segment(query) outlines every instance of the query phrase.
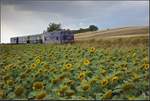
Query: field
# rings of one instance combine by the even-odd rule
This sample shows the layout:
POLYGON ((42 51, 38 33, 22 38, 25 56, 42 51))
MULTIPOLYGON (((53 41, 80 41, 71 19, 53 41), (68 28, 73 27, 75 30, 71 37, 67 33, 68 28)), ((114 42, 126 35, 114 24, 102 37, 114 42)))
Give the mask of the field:
POLYGON ((53 44, 37 44, 7 45, 0 45, 0 95, 0 99, 57 99, 61 100, 66 99, 81 99, 85 100, 116 99, 141 100, 149 100, 149 76, 150 78, 149 70, 148 37, 144 36, 143 37, 125 38, 120 38, 118 39, 114 38, 110 40, 98 40, 92 39, 84 42, 78 41, 76 43, 70 44, 57 45, 53 44))
POLYGON ((139 37, 143 37, 148 36, 149 30, 148 26, 138 26, 133 27, 126 27, 116 28, 103 30, 92 32, 80 33, 75 35, 75 40, 77 41, 79 41, 92 40, 90 39, 94 40, 99 41, 97 40, 103 39, 107 39, 111 40, 109 39, 120 38, 124 38, 139 37))

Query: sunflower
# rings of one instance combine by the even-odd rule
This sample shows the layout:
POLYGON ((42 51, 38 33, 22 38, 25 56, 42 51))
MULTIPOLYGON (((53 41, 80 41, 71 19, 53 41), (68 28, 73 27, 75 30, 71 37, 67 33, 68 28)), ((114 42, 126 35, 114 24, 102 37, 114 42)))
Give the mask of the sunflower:
POLYGON ((50 59, 53 55, 51 53, 47 56, 49 56, 50 59))
POLYGON ((20 76, 21 79, 25 79, 26 77, 26 73, 22 73, 20 76))
POLYGON ((14 83, 14 81, 12 80, 7 80, 7 84, 10 86, 12 86, 14 83))
POLYGON ((37 82, 33 83, 33 84, 32 88, 38 90, 40 90, 44 88, 44 86, 43 82, 37 82))
POLYGON ((58 91, 61 95, 63 93, 68 89, 70 88, 66 85, 63 86, 63 87, 58 90, 58 91))
POLYGON ((68 88, 67 84, 66 86, 65 84, 62 88, 63 91, 66 91, 68 88))
POLYGON ((36 64, 32 63, 34 64, 31 64, 31 68, 34 69, 36 68, 36 64))
POLYGON ((91 86, 92 85, 96 83, 97 80, 98 82, 99 78, 97 77, 92 78, 90 81, 91 86))
POLYGON ((85 72, 80 72, 80 73, 78 77, 79 80, 83 80, 85 77, 85 72))
POLYGON ((41 62, 42 61, 38 58, 38 60, 37 58, 35 62, 37 63, 35 64, 40 64, 41 62))
POLYGON ((55 84, 60 80, 56 78, 54 79, 53 79, 50 81, 54 84, 55 84))
POLYGON ((133 88, 135 86, 131 83, 125 83, 123 86, 123 90, 126 91, 133 88))
POLYGON ((118 81, 119 77, 118 79, 118 76, 114 76, 114 78, 113 76, 111 80, 113 84, 115 82, 118 81))
POLYGON ((39 69, 37 72, 37 74, 38 74, 42 75, 44 71, 43 69, 39 69))
POLYGON ((65 92, 67 96, 72 96, 76 93, 72 90, 70 89, 65 92))
POLYGON ((65 55, 65 58, 68 58, 68 55, 65 55))
POLYGON ((43 71, 45 74, 48 70, 47 69, 43 69, 43 71))
POLYGON ((104 69, 101 70, 102 75, 106 75, 107 71, 104 69))
POLYGON ((67 82, 68 85, 72 85, 76 82, 74 80, 70 80, 67 82))
POLYGON ((144 64, 143 66, 144 70, 148 70, 149 68, 149 64, 144 64))
POLYGON ((113 95, 112 92, 112 90, 107 91, 103 96, 102 99, 111 99, 113 95))
POLYGON ((72 64, 69 63, 65 65, 65 69, 70 70, 72 68, 72 64))
POLYGON ((84 65, 89 65, 90 63, 91 62, 87 59, 86 58, 83 62, 84 65))
POLYGON ((96 48, 95 47, 91 47, 89 50, 90 53, 94 53, 96 50, 96 48))
POLYGON ((23 94, 24 90, 25 89, 21 86, 17 86, 15 89, 15 95, 17 96, 21 96, 23 94))
POLYGON ((47 64, 45 64, 44 67, 45 69, 49 69, 49 65, 47 64))
POLYGON ((42 99, 46 97, 47 95, 47 93, 43 91, 41 92, 40 93, 36 95, 35 99, 42 99))
POLYGON ((133 81, 137 81, 141 78, 135 73, 133 73, 133 79, 132 77, 133 81))
POLYGON ((3 77, 4 82, 5 81, 6 81, 11 78, 11 76, 7 74, 3 77))
POLYGON ((83 90, 87 92, 88 90, 89 92, 91 88, 90 84, 83 84, 82 89, 83 87, 83 90))
POLYGON ((108 84, 108 80, 101 80, 100 82, 102 86, 106 86, 108 84))
POLYGON ((15 64, 10 64, 5 67, 6 70, 15 68, 16 67, 15 64))
POLYGON ((28 68, 25 70, 25 74, 27 74, 31 72, 31 68, 28 68))
POLYGON ((0 97, 1 99, 4 95, 4 91, 0 89, 0 97))
POLYGON ((128 96, 128 100, 135 100, 136 97, 132 96, 128 96))
POLYGON ((61 81, 65 79, 65 75, 61 75, 60 77, 59 75, 59 81, 61 81))
POLYGON ((51 72, 56 72, 58 70, 54 67, 52 67, 48 70, 51 72))
POLYGON ((121 70, 125 72, 126 71, 129 69, 126 67, 122 68, 121 70))

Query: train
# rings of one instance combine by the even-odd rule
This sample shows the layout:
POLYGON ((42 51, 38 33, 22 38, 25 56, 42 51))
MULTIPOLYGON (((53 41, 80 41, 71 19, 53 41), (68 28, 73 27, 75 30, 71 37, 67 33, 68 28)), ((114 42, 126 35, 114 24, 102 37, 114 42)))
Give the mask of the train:
POLYGON ((64 43, 70 43, 74 42, 74 35, 72 31, 68 30, 61 30, 61 31, 45 32, 41 33, 43 34, 29 35, 25 36, 13 37, 10 39, 12 45, 13 44, 30 44, 45 43, 61 43, 59 44, 64 43))

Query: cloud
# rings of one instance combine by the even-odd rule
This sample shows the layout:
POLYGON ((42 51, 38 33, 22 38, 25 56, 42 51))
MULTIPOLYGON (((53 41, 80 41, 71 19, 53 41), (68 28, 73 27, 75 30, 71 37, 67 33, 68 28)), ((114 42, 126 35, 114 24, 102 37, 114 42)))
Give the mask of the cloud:
POLYGON ((148 25, 149 11, 148 6, 149 8, 149 4, 148 1, 48 1, 30 0, 32 1, 26 0, 0 0, 2 1, 1 6, 1 26, 2 42, 9 42, 9 38, 13 36, 17 36, 33 34, 42 33, 47 27, 50 22, 61 23, 63 28, 70 29, 76 29, 88 27, 91 24, 97 25, 100 29, 105 28, 133 25, 148 25))

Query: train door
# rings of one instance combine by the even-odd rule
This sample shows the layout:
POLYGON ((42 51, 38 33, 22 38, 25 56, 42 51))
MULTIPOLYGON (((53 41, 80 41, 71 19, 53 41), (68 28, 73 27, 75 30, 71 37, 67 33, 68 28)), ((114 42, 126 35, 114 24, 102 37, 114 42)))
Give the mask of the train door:
POLYGON ((16 40, 16 44, 18 44, 18 40, 19 41, 17 36, 16 40))
POLYGON ((30 37, 28 35, 27 39, 27 43, 30 43, 30 37))

